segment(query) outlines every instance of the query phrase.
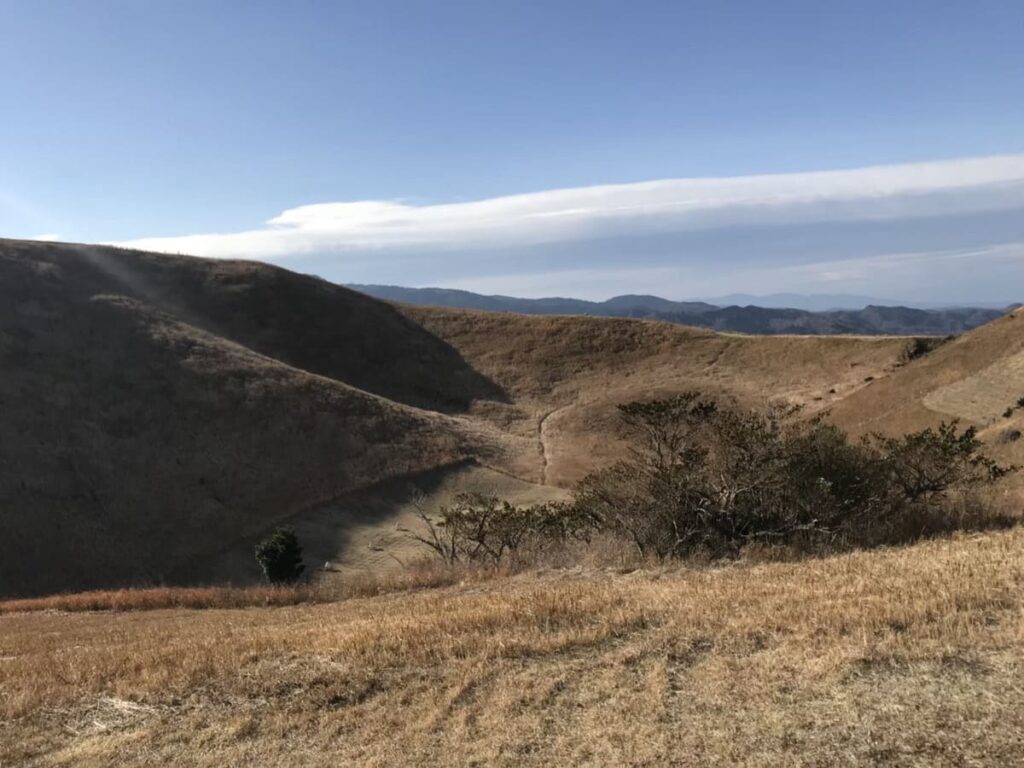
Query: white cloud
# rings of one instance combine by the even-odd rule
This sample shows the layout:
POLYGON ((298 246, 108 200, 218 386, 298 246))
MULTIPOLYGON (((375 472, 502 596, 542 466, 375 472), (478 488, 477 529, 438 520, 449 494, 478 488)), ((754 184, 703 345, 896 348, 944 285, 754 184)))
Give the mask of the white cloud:
POLYGON ((36 241, 59 241, 63 238, 58 234, 47 233, 33 236, 29 239, 36 241))
POLYGON ((822 172, 722 178, 678 179, 554 190, 461 203, 414 205, 392 200, 325 203, 288 209, 256 230, 148 238, 115 244, 142 249, 219 257, 268 258, 337 253, 355 255, 395 250, 464 251, 483 248, 531 245, 738 226, 884 220, 961 214, 1024 207, 1024 155, 1000 156, 822 172))

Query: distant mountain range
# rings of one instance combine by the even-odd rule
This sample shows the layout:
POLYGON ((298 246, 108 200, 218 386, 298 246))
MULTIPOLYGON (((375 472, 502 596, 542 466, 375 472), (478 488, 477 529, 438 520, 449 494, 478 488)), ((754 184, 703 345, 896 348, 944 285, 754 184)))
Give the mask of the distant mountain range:
POLYGON ((704 297, 698 300, 721 307, 732 306, 755 306, 767 308, 779 308, 800 309, 815 312, 842 310, 859 310, 869 306, 906 307, 921 309, 978 308, 993 309, 1003 309, 1013 303, 1008 301, 992 301, 972 302, 968 301, 946 302, 911 302, 868 296, 849 294, 819 294, 779 293, 760 295, 738 293, 714 298, 704 297))
POLYGON ((939 335, 956 334, 975 328, 1004 314, 1010 307, 963 307, 925 308, 886 305, 870 298, 844 295, 810 296, 787 294, 759 297, 739 294, 718 299, 714 303, 703 301, 673 301, 651 295, 622 295, 600 302, 558 297, 534 299, 478 294, 462 290, 355 284, 348 287, 381 299, 417 305, 463 308, 533 314, 612 316, 659 320, 726 331, 765 334, 906 334, 939 335), (788 300, 808 306, 830 307, 824 310, 778 306, 788 300), (746 300, 762 301, 765 305, 743 304, 746 300))

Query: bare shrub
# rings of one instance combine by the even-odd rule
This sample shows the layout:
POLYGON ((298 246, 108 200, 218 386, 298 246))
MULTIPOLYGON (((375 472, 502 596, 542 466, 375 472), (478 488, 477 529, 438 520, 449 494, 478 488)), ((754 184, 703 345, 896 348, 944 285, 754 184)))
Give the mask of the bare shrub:
MULTIPOLYGON (((973 427, 959 433, 955 422, 897 438, 876 436, 854 445, 843 432, 819 420, 797 421, 793 409, 769 408, 766 412, 746 411, 692 391, 666 400, 632 403, 619 408, 632 442, 631 458, 584 479, 576 491, 576 510, 631 541, 641 557, 734 556, 756 542, 816 551, 894 543, 963 526, 968 517, 949 514, 949 498, 966 499, 972 491, 992 483, 1011 471, 983 455, 973 427)), ((970 518, 975 526, 982 523, 983 513, 970 518)))
POLYGON ((419 502, 415 503, 420 524, 417 529, 401 528, 402 532, 429 548, 445 565, 484 563, 494 566, 508 562, 528 550, 534 555, 539 551, 573 540, 587 540, 595 522, 576 505, 552 502, 528 506, 517 506, 493 496, 474 493, 465 493, 457 496, 452 505, 442 507, 436 517, 432 517, 419 502))

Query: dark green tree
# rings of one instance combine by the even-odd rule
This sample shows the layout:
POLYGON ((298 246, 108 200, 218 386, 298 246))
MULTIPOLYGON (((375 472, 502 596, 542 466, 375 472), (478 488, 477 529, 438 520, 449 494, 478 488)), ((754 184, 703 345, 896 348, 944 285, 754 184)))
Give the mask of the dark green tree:
POLYGON ((297 581, 305 569, 302 559, 302 548, 292 527, 279 527, 271 535, 256 546, 255 555, 268 581, 274 584, 285 584, 297 581))

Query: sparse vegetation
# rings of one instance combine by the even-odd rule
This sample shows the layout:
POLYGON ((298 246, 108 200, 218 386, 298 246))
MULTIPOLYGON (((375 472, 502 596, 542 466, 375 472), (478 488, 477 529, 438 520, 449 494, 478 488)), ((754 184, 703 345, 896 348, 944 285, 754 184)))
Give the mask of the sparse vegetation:
POLYGON ((900 356, 900 364, 906 364, 923 357, 942 345, 954 339, 954 335, 944 337, 918 337, 911 340, 903 350, 900 356))
MULTIPOLYGON (((604 526, 625 535, 641 553, 664 558, 690 555, 735 556, 748 544, 779 544, 818 551, 904 542, 923 535, 956 529, 967 522, 962 513, 950 515, 949 495, 960 495, 1001 478, 1015 468, 1002 466, 985 456, 973 427, 960 432, 953 423, 896 438, 874 435, 860 444, 851 443, 843 432, 819 420, 793 420, 788 410, 745 411, 693 392, 666 400, 632 403, 620 409, 633 441, 631 457, 582 481, 575 503, 604 526)), ((974 524, 984 524, 985 514, 977 514, 974 524)))
POLYGON ((447 564, 485 562, 496 565, 520 553, 587 539, 595 530, 615 534, 632 543, 641 558, 734 557, 751 545, 780 545, 813 552, 900 543, 961 528, 1008 524, 1004 516, 991 514, 972 492, 1005 477, 1014 467, 1000 465, 985 455, 973 427, 959 430, 955 422, 894 438, 875 434, 859 443, 851 443, 843 432, 819 419, 799 420, 793 408, 771 408, 764 412, 743 409, 694 391, 667 399, 629 403, 619 408, 631 442, 630 457, 582 480, 571 503, 518 507, 492 497, 462 496, 435 519, 421 512, 422 530, 409 532, 447 564))
POLYGON ((524 506, 517 506, 496 497, 475 493, 464 493, 457 496, 453 505, 442 507, 435 518, 419 507, 419 520, 421 525, 418 529, 402 528, 408 536, 428 547, 444 564, 485 564, 495 566, 513 559, 527 550, 534 556, 541 550, 563 544, 570 540, 587 541, 595 522, 575 505, 554 502, 524 506))
POLYGON ((1007 407, 1003 414, 1002 413, 1003 418, 1009 418, 1013 416, 1015 410, 1020 409, 1024 409, 1024 397, 1020 397, 1022 398, 1017 399, 1013 405, 1007 407))

